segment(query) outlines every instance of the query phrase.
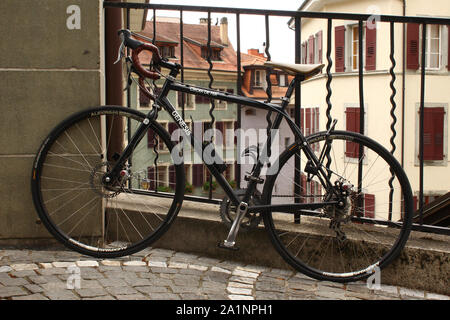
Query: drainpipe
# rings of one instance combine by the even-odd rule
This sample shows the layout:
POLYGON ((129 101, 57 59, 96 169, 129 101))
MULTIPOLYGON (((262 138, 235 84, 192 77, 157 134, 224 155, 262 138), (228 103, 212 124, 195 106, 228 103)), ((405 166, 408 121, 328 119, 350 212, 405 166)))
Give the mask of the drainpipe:
MULTIPOLYGON (((402 81, 402 122, 401 129, 402 127, 401 142, 401 163, 402 169, 404 166, 404 151, 405 131, 404 133, 405 125, 405 101, 406 67, 406 40, 405 42, 406 36, 406 25, 404 22, 403 27, 403 45, 402 49, 403 51, 402 56, 403 54, 402 81)), ((403 0, 403 16, 406 16, 406 0, 403 0)))
MULTIPOLYGON (((121 43, 117 31, 122 29, 122 9, 116 8, 105 8, 105 53, 106 103, 108 105, 123 105, 122 70, 122 63, 113 64, 117 58, 118 49, 121 43)), ((123 139, 120 132, 123 132, 123 122, 115 121, 113 117, 109 117, 107 120, 107 128, 111 127, 111 121, 114 121, 113 127, 114 129, 109 144, 108 157, 108 161, 115 152, 120 152, 122 147, 123 139)), ((109 0, 113 2, 121 2, 121 0, 109 0)))

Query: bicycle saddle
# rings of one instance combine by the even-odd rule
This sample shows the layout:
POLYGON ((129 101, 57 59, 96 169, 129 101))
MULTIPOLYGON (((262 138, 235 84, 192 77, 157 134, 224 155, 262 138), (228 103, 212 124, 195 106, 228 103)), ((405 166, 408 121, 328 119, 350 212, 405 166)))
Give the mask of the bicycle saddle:
POLYGON ((278 63, 270 61, 266 61, 264 65, 268 67, 279 69, 284 71, 291 75, 303 75, 305 78, 305 80, 317 74, 322 70, 325 65, 326 64, 296 64, 278 63))

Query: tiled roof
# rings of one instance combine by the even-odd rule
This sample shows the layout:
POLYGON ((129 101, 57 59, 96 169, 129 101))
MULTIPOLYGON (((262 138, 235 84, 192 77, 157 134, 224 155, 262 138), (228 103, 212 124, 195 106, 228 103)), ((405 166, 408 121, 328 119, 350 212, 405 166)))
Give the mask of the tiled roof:
MULTIPOLYGON (((201 55, 201 45, 206 47, 208 40, 208 28, 207 24, 183 24, 183 33, 184 39, 183 43, 184 63, 184 68, 201 69, 209 70, 209 63, 201 55)), ((220 26, 211 25, 211 48, 223 48, 221 54, 222 61, 212 61, 213 65, 213 70, 228 71, 236 71, 237 67, 236 59, 236 52, 228 39, 228 46, 224 45, 220 38, 220 26)), ((157 44, 163 42, 169 42, 176 43, 175 52, 176 59, 170 59, 180 63, 180 26, 179 22, 170 22, 156 21, 156 40, 157 44)), ((149 38, 153 38, 153 21, 148 21, 143 31, 138 33, 149 38)), ((144 52, 141 56, 141 62, 145 64, 149 64, 149 55, 144 52)))

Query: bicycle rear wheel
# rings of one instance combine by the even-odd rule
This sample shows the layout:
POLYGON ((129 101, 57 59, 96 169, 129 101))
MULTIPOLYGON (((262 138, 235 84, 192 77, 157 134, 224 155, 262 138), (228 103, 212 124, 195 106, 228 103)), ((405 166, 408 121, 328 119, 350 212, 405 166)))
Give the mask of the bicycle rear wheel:
POLYGON ((159 238, 167 229, 179 211, 183 199, 184 187, 184 171, 182 163, 175 164, 171 155, 174 146, 167 132, 158 123, 152 123, 150 129, 135 147, 112 184, 105 183, 105 175, 115 164, 128 142, 145 119, 145 115, 137 111, 121 107, 108 106, 83 111, 73 115, 56 127, 44 141, 34 162, 31 182, 34 204, 42 222, 54 236, 68 247, 81 253, 97 257, 116 257, 132 254, 146 247, 159 238))
MULTIPOLYGON (((265 226, 275 247, 285 260, 296 269, 315 279, 341 282, 356 281, 367 277, 379 267, 381 269, 387 265, 398 255, 408 239, 412 221, 412 197, 410 184, 398 161, 381 145, 368 138, 356 133, 335 131, 330 137, 329 159, 324 160, 324 170, 329 160, 329 174, 333 189, 343 196, 344 202, 339 205, 330 205, 317 209, 304 210, 291 214, 269 211, 263 213, 265 226)), ((307 177, 302 171, 299 183, 294 180, 296 170, 294 161, 301 162, 301 168, 305 167, 307 160, 302 145, 295 143, 282 154, 274 165, 273 174, 267 176, 262 199, 264 204, 315 203, 327 201, 337 201, 337 197, 314 176, 311 181, 307 181, 307 177)), ((324 148, 327 137, 323 132, 307 137, 308 141, 317 154, 324 148)))

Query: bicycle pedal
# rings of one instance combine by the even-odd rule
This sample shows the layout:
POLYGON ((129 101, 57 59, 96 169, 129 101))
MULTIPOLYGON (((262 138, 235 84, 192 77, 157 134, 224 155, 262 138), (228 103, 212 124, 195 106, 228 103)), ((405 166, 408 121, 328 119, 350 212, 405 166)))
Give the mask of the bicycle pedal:
POLYGON ((234 245, 229 245, 225 244, 225 241, 220 241, 222 242, 219 242, 217 246, 220 248, 229 250, 234 251, 238 251, 239 249, 239 247, 237 247, 233 244, 234 245))

